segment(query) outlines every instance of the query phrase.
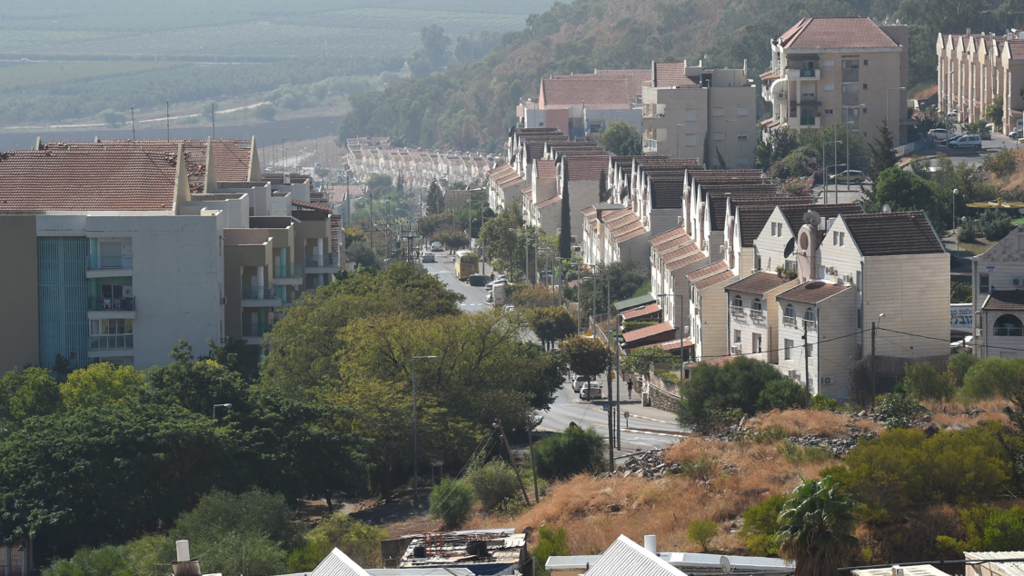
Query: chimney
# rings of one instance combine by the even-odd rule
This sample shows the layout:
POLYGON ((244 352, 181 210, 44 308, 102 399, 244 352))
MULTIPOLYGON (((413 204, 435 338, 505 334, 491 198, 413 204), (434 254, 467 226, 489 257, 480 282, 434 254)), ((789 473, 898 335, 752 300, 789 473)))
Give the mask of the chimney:
POLYGON ((657 535, 644 535, 644 546, 647 551, 653 554, 657 555, 657 535))
POLYGON ((188 540, 177 540, 176 544, 177 562, 186 562, 190 560, 190 555, 189 544, 188 540))
POLYGON ((971 34, 971 30, 970 28, 966 28, 966 36, 968 36, 968 38, 971 34))

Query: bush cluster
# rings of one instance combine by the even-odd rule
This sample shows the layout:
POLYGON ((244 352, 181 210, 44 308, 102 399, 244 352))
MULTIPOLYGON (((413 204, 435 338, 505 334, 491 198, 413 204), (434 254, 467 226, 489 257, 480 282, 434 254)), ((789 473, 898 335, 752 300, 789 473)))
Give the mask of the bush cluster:
POLYGON ((606 446, 604 437, 592 428, 584 429, 577 426, 571 426, 562 433, 548 436, 536 444, 534 450, 537 472, 540 477, 551 479, 565 479, 581 473, 596 473, 605 469, 607 465, 605 454, 606 446))

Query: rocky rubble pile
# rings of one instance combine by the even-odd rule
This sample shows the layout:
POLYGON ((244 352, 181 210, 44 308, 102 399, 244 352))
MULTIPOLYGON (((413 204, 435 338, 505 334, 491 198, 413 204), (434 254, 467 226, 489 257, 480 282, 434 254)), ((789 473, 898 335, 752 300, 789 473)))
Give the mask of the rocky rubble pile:
POLYGON ((617 467, 615 472, 605 474, 604 477, 617 477, 660 478, 668 474, 678 473, 680 464, 676 462, 664 463, 661 450, 656 449, 645 452, 638 452, 629 456, 626 460, 617 467))

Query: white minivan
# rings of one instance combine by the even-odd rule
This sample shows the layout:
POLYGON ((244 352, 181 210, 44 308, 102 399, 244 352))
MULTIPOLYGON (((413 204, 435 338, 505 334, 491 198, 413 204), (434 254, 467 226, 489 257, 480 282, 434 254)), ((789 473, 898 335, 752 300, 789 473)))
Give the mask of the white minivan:
POLYGON ((980 135, 976 134, 967 134, 948 142, 948 147, 952 149, 963 148, 970 148, 981 149, 982 145, 980 135))

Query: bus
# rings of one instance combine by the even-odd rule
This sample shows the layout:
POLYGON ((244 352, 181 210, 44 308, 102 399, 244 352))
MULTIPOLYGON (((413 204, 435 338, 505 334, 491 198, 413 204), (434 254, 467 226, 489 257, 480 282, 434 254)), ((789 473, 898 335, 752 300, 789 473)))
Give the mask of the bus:
POLYGON ((476 252, 469 250, 461 250, 456 253, 455 264, 455 269, 457 277, 461 280, 465 281, 472 275, 478 273, 479 256, 476 252))

